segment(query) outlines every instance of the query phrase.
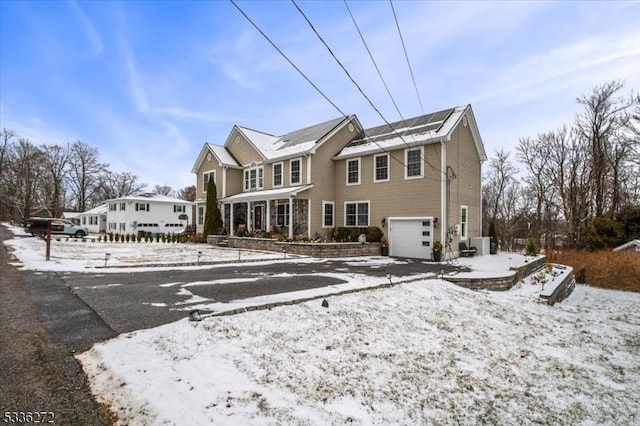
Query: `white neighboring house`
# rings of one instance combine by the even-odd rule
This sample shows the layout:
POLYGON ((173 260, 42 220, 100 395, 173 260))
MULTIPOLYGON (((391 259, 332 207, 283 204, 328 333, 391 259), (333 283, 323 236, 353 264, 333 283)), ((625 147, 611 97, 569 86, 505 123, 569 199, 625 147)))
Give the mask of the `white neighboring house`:
POLYGON ((110 232, 122 234, 144 232, 167 234, 184 232, 188 228, 193 203, 185 200, 157 194, 144 193, 139 195, 122 197, 105 201, 107 207, 106 218, 106 232, 110 232))
POLYGON ((87 227, 90 233, 102 233, 106 231, 107 215, 107 210, 108 208, 106 204, 102 204, 98 206, 85 212, 79 213, 78 217, 81 225, 87 227))

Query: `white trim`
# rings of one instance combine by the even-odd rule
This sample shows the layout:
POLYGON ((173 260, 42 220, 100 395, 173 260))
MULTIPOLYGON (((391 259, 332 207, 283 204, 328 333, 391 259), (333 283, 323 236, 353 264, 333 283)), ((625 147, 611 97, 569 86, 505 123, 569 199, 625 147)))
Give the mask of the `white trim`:
POLYGON ((213 178, 214 184, 218 183, 216 182, 217 174, 215 169, 211 169, 213 170, 203 171, 202 173, 203 191, 201 192, 206 193, 207 191, 207 183, 205 183, 205 178, 204 180, 205 175, 210 174, 208 175, 213 174, 213 178))
POLYGON ((441 179, 440 197, 441 203, 440 222, 439 226, 440 230, 440 236, 439 240, 445 245, 446 234, 446 230, 448 229, 447 206, 447 180, 446 157, 446 145, 444 140, 441 140, 441 150, 440 155, 441 159, 441 163, 440 167, 441 171, 440 181, 441 179))
POLYGON ((279 188, 283 186, 284 184, 284 163, 281 161, 277 162, 272 164, 272 187, 275 188, 279 188), (280 165, 280 184, 278 185, 275 184, 275 169, 276 165, 280 165))
POLYGON ((327 201, 323 200, 322 202, 321 219, 322 228, 324 229, 333 228, 335 227, 335 202, 333 201, 327 201), (332 207, 332 224, 330 225, 326 225, 325 222, 325 206, 327 205, 331 205, 332 207))
POLYGON ((308 153, 306 156, 307 160, 307 174, 306 172, 307 179, 306 184, 311 184, 312 181, 311 176, 311 163, 312 165, 311 157, 308 153))
POLYGON ((469 207, 466 205, 460 205, 460 238, 464 240, 468 239, 469 231, 468 229, 469 225, 469 207), (463 222, 462 217, 463 219, 462 212, 464 209, 466 212, 466 221, 463 222))
POLYGON ((346 160, 345 164, 346 178, 345 180, 346 186, 350 186, 359 185, 361 184, 361 157, 356 157, 358 158, 351 158, 346 160), (349 182, 349 166, 350 162, 357 162, 357 182, 349 182))
POLYGON ((289 160, 289 178, 290 184, 291 186, 296 185, 300 185, 302 182, 302 157, 298 157, 289 160), (292 166, 295 161, 299 161, 299 181, 295 182, 293 180, 292 166))
POLYGON ((259 166, 252 163, 249 167, 245 168, 243 172, 243 192, 249 192, 264 189, 264 166, 262 165, 259 166), (255 178, 256 186, 254 187, 251 186, 251 172, 255 170, 255 178))
POLYGON ((343 219, 343 223, 345 227, 351 227, 370 226, 371 216, 371 204, 370 200, 358 200, 356 201, 345 201, 344 204, 343 219), (356 225, 347 225, 347 221, 346 219, 347 215, 347 211, 346 206, 348 204, 356 204, 356 225), (358 205, 361 204, 365 204, 365 202, 368 206, 367 213, 367 225, 358 225, 358 205))
POLYGON ((375 154, 373 157, 373 182, 377 183, 380 182, 386 182, 390 181, 390 164, 389 157, 390 159, 389 153, 383 153, 379 154, 375 154), (386 170, 387 168, 387 178, 385 179, 377 179, 377 166, 376 161, 377 157, 386 157, 387 161, 386 170))
POLYGON ((404 172, 405 170, 404 176, 406 180, 411 179, 417 179, 424 178, 425 173, 424 160, 424 146, 420 146, 416 147, 404 148, 404 172), (409 166, 408 157, 408 152, 417 150, 420 150, 420 175, 414 176, 408 176, 408 170, 409 166))

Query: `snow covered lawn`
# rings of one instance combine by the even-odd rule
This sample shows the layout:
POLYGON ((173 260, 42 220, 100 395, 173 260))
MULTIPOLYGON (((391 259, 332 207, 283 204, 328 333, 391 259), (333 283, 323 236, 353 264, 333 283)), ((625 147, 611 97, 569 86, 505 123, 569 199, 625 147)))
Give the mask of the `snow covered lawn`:
POLYGON ((568 300, 552 307, 536 301, 531 290, 521 288, 502 293, 473 292, 439 280, 424 280, 392 287, 328 298, 329 308, 322 308, 320 300, 226 317, 209 317, 200 322, 181 321, 149 330, 131 333, 101 344, 78 356, 89 376, 94 393, 117 412, 122 424, 142 425, 153 424, 400 424, 640 424, 640 295, 579 286, 568 300))
MULTIPOLYGON (((108 267, 101 272, 123 272, 116 267, 126 267, 147 265, 152 266, 192 263, 216 263, 255 260, 266 260, 283 259, 283 255, 279 253, 220 248, 205 244, 148 242, 133 243, 109 242, 93 242, 89 239, 71 239, 63 238, 51 240, 50 261, 45 261, 46 243, 42 239, 33 237, 11 239, 4 243, 15 250, 21 262, 31 269, 57 271, 94 272, 96 268, 105 266, 105 255, 109 252, 108 267)), ((2 224, 9 228, 14 234, 25 235, 23 229, 2 224)))

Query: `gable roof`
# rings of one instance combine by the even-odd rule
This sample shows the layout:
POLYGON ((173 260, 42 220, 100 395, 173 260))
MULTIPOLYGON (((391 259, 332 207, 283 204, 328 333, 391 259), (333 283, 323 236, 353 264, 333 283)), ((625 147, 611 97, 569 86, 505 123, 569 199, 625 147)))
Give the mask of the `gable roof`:
MULTIPOLYGON (((340 127, 353 119, 353 117, 341 117, 330 120, 301 129, 293 131, 281 136, 277 136, 236 125, 233 128, 243 135, 246 139, 264 159, 268 161, 307 153, 311 153, 331 134, 340 127)), ((227 147, 231 142, 232 131, 224 146, 227 147)))
POLYGON ((632 240, 613 249, 613 251, 616 251, 625 250, 630 247, 635 246, 636 250, 640 250, 640 239, 635 239, 637 240, 632 240))
POLYGON ((240 166, 238 163, 225 147, 213 144, 205 143, 198 156, 192 168, 191 172, 195 174, 198 170, 202 163, 205 159, 207 154, 212 153, 218 161, 219 166, 225 166, 239 168, 240 166))
POLYGON ((142 193, 140 194, 120 197, 104 201, 105 203, 122 201, 131 201, 152 202, 165 203, 188 204, 192 204, 192 202, 186 200, 159 194, 149 193, 142 193))
POLYGON ((87 215, 102 215, 107 213, 108 209, 108 208, 107 204, 101 204, 91 209, 86 211, 79 214, 80 216, 87 215))
POLYGON ((355 139, 346 145, 334 158, 336 159, 345 158, 378 152, 384 152, 404 147, 424 145, 450 139, 452 132, 461 121, 465 125, 469 125, 479 157, 483 161, 487 159, 486 154, 470 104, 447 109, 408 119, 366 129, 362 133, 359 138, 355 139))

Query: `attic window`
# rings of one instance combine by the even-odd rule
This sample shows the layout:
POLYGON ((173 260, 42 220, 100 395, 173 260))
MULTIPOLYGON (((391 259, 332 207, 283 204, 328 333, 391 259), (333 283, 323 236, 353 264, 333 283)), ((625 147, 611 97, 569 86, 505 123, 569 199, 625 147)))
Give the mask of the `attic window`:
POLYGON ((351 123, 349 123, 348 128, 350 132, 354 132, 355 128, 353 124, 351 123))

